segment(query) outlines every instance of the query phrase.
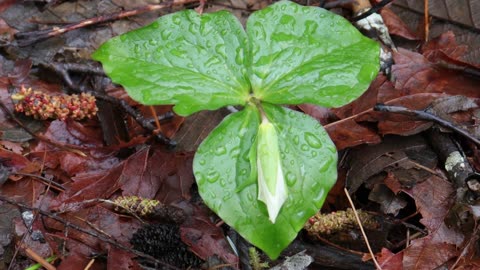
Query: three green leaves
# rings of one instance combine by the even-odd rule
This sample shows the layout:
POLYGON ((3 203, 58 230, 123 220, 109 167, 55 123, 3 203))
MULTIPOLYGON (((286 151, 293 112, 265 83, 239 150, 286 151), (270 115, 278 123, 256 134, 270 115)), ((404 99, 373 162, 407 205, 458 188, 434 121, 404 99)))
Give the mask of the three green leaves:
POLYGON ((225 118, 200 145, 194 158, 194 171, 201 196, 207 205, 245 238, 274 258, 293 240, 308 218, 318 211, 336 180, 336 148, 321 125, 315 120, 304 114, 279 106, 283 104, 312 103, 327 107, 341 106, 355 99, 363 93, 377 73, 379 66, 379 45, 363 36, 345 19, 320 8, 306 7, 287 1, 281 1, 251 15, 244 30, 239 21, 231 14, 225 11, 200 15, 191 9, 164 16, 150 25, 112 39, 104 44, 94 53, 93 58, 102 62, 104 69, 114 82, 122 84, 132 98, 144 104, 175 104, 174 112, 186 116, 201 110, 213 110, 229 105, 242 105, 244 109, 225 118), (276 200, 275 191, 271 200, 259 193, 259 173, 265 168, 267 190, 274 191, 270 174, 280 174, 277 178, 284 182, 285 192, 282 205, 271 208, 265 201, 276 200), (277 138, 275 146, 262 143, 277 138), (278 212, 272 217, 272 208, 277 208, 278 212), (259 131, 268 135, 265 141, 259 131), (269 166, 268 161, 279 164, 269 166))

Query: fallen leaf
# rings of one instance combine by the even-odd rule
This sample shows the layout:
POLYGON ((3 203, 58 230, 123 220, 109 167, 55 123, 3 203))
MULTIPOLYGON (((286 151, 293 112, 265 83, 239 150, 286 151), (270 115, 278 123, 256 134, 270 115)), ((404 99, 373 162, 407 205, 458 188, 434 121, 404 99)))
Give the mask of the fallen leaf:
POLYGON ((389 250, 385 248, 382 248, 381 252, 376 256, 377 258, 378 263, 379 263, 383 270, 403 270, 403 262, 402 264, 403 256, 403 252, 400 252, 395 254, 393 253, 389 250))
POLYGON ((385 7, 381 9, 380 14, 381 15, 390 35, 394 35, 410 40, 419 40, 419 37, 413 33, 403 21, 402 19, 395 14, 392 10, 387 7, 385 7))
POLYGON ((145 147, 109 170, 97 171, 85 171, 72 178, 72 185, 54 201, 52 208, 91 199, 102 198, 107 199, 114 193, 121 190, 123 196, 134 195, 144 198, 153 198, 161 200, 163 203, 168 204, 176 200, 186 199, 190 198, 190 188, 194 181, 191 163, 193 158, 191 154, 185 154, 170 152, 161 147, 153 148, 149 147, 145 147))
POLYGON ((191 210, 192 214, 187 217, 189 217, 181 227, 180 229, 182 241, 190 247, 191 251, 204 260, 212 256, 219 256, 225 263, 234 265, 235 267, 238 263, 238 257, 234 255, 224 236, 222 229, 211 222, 206 210, 206 209, 193 205, 193 210, 191 210))
POLYGON ((458 247, 461 243, 464 237, 453 230, 448 229, 446 225, 442 224, 436 231, 425 237, 412 240, 411 244, 403 252, 403 269, 407 270, 414 269, 435 269, 447 262, 451 259, 459 255, 458 247))

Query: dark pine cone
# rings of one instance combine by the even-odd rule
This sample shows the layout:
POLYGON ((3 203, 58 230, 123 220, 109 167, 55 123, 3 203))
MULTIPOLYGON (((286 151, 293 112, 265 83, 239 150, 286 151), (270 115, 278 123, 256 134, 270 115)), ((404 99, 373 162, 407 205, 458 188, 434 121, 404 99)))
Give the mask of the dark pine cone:
MULTIPOLYGON (((188 246, 183 243, 180 238, 179 226, 167 224, 151 224, 143 227, 135 233, 130 241, 134 249, 150 255, 167 264, 182 269, 197 269, 200 265, 203 262, 191 252, 189 251, 188 246)), ((140 261, 140 264, 142 264, 149 268, 153 267, 145 261, 140 261)), ((168 269, 167 267, 157 266, 157 269, 168 269)))

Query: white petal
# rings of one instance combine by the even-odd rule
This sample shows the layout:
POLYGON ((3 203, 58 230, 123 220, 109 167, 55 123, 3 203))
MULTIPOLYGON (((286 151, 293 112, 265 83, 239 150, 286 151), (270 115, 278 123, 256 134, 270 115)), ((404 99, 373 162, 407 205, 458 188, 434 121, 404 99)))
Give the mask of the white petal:
POLYGON ((258 199, 265 203, 267 207, 269 218, 272 223, 275 223, 277 217, 283 205, 287 198, 287 192, 284 180, 283 173, 280 161, 278 163, 278 167, 276 179, 276 183, 274 195, 270 192, 266 184, 261 165, 259 159, 257 159, 258 173, 258 189, 259 187, 258 199))

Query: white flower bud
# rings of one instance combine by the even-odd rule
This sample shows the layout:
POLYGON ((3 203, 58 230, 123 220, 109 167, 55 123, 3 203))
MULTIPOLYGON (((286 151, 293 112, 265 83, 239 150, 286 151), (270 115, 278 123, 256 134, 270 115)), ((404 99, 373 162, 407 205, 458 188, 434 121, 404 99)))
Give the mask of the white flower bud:
POLYGON ((265 117, 259 127, 257 143, 257 156, 258 178, 258 199, 266 204, 270 221, 274 224, 282 206, 288 197, 281 164, 277 133, 274 127, 265 117))

